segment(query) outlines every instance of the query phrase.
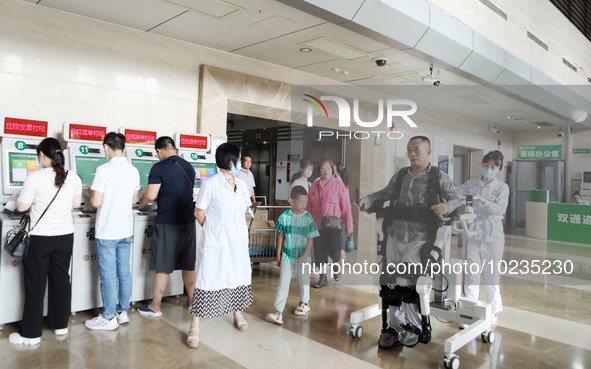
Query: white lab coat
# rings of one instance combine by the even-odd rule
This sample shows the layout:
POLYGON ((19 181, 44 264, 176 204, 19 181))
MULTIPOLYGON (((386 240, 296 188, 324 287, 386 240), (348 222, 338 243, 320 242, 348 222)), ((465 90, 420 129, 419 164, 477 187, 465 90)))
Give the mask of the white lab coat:
POLYGON ((251 284, 251 269, 248 245, 248 231, 245 219, 245 213, 252 203, 245 182, 235 176, 236 192, 231 188, 220 171, 213 177, 202 184, 197 202, 196 207, 205 211, 206 216, 201 237, 198 244, 196 267, 196 289, 211 291, 234 288, 251 284))

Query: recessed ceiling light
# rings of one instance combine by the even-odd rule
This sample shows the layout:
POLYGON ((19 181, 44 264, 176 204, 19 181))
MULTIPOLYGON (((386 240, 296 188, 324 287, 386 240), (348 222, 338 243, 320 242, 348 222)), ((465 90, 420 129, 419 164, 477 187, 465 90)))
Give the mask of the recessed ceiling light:
POLYGON ((541 126, 538 126, 535 128, 540 129, 541 129, 541 126))
POLYGON ((341 73, 346 76, 347 75, 349 74, 349 71, 345 70, 341 73))
POLYGON ((313 50, 310 48, 304 47, 306 48, 300 48, 299 51, 302 52, 310 52, 313 50))
POLYGON ((301 44, 309 47, 314 48, 339 57, 350 60, 368 56, 368 54, 362 51, 336 41, 329 39, 325 37, 320 38, 304 42, 301 44))

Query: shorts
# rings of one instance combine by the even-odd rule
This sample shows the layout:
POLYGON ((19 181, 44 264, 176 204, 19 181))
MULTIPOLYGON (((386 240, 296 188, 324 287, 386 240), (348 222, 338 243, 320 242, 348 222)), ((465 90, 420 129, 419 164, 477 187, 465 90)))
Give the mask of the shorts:
POLYGON ((150 253, 150 270, 160 273, 171 273, 175 270, 179 270, 194 271, 196 260, 196 229, 195 222, 183 224, 169 224, 155 223, 150 253))

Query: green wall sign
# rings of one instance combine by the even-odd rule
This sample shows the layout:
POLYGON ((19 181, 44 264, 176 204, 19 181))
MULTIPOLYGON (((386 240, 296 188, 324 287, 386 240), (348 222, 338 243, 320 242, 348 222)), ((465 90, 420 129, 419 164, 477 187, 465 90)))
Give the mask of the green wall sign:
POLYGON ((564 204, 556 203, 550 203, 548 206, 548 239, 551 240, 591 244, 591 206, 587 205, 564 204))
POLYGON ((562 145, 531 145, 529 146, 518 146, 518 159, 544 160, 545 159, 562 159, 562 145))

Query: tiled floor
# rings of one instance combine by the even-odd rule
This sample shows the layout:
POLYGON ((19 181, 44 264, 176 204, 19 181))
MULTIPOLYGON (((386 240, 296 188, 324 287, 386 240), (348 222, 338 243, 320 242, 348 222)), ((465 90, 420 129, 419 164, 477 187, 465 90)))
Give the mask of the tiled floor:
MULTIPOLYGON (((286 368, 442 368, 443 342, 458 331, 456 323, 444 323, 432 318, 433 337, 429 345, 420 344, 413 348, 398 348, 391 351, 378 350, 377 344, 381 323, 380 316, 363 322, 364 336, 360 341, 347 335, 350 312, 375 304, 377 299, 372 287, 348 285, 347 275, 339 284, 332 283, 323 289, 311 291, 311 313, 303 318, 291 314, 298 301, 297 285, 292 285, 282 327, 264 321, 265 315, 272 310, 279 269, 269 264, 254 266, 253 279, 254 304, 246 313, 250 329, 243 333, 233 328, 231 316, 202 321, 200 334, 201 344, 197 350, 186 348, 185 341, 190 315, 183 307, 183 298, 169 298, 163 305, 163 318, 155 320, 140 317, 135 310, 130 312, 130 324, 111 332, 90 332, 82 324, 99 311, 80 313, 71 317, 69 335, 60 341, 49 329, 44 331, 41 344, 31 348, 16 347, 8 343, 7 336, 17 330, 17 324, 8 324, 0 334, 0 367, 9 368, 286 368)), ((504 260, 530 258, 571 259, 578 273, 565 277, 572 287, 551 284, 565 282, 561 279, 547 278, 545 285, 527 278, 503 277, 502 293, 505 307, 495 328, 496 339, 492 346, 475 339, 456 353, 461 357, 461 368, 591 368, 591 296, 588 280, 591 269, 591 247, 571 244, 563 245, 530 239, 517 235, 508 235, 504 260)), ((371 252, 357 252, 349 255, 348 262, 374 258, 371 252)), ((459 247, 453 253, 459 255, 459 247)))

